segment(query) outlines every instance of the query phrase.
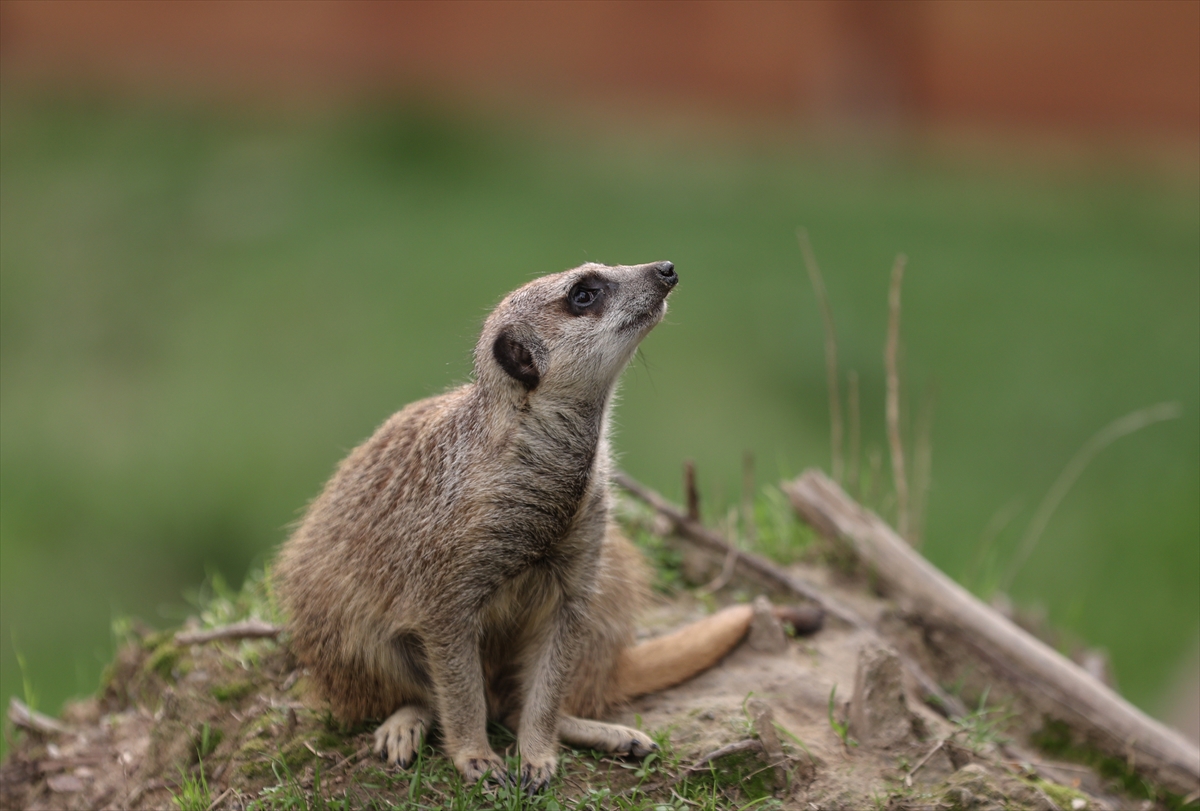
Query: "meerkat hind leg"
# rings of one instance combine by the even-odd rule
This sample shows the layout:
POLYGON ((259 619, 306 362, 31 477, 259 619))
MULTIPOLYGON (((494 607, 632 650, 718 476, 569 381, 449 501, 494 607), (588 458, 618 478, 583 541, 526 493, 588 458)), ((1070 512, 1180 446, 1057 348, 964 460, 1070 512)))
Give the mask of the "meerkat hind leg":
POLYGON ((414 704, 410 704, 400 708, 385 720, 374 733, 374 752, 392 765, 407 768, 415 761, 424 737, 432 723, 433 713, 429 708, 414 704))
POLYGON ((570 716, 561 716, 558 726, 558 732, 561 740, 571 746, 642 758, 659 749, 659 745, 643 732, 624 726, 570 716))

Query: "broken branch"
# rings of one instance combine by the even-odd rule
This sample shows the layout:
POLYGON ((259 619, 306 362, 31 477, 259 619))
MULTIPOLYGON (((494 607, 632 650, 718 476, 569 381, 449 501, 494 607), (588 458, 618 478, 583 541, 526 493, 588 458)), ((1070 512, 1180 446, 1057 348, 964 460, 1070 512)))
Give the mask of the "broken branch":
POLYGON ((259 638, 275 638, 283 631, 283 627, 255 619, 200 631, 179 631, 174 638, 176 643, 182 645, 202 644, 220 640, 235 640, 259 638))
POLYGON ((7 714, 8 718, 15 726, 44 735, 54 735, 69 732, 69 728, 65 724, 39 712, 33 710, 17 697, 11 697, 7 714))
POLYGON ((1141 712, 1079 667, 981 602, 917 553, 880 518, 857 503, 820 471, 810 470, 783 488, 797 512, 824 535, 850 543, 860 558, 869 565, 908 609, 953 631, 982 656, 1025 686, 1027 694, 1048 704, 1053 712, 1087 733, 1105 753, 1119 757, 1174 792, 1188 794, 1200 786, 1200 751, 1176 732, 1141 712))

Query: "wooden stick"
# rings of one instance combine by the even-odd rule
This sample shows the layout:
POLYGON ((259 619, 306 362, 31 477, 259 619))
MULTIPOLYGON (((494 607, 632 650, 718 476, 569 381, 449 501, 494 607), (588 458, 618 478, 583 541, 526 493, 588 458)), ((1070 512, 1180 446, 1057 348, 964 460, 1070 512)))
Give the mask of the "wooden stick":
POLYGON ((908 510, 909 504, 900 422, 900 384, 897 358, 899 350, 899 331, 901 308, 901 288, 906 259, 903 254, 898 254, 893 265, 889 295, 889 314, 888 333, 885 351, 885 362, 887 386, 886 393, 886 419, 894 481, 897 499, 897 524, 900 536, 910 539, 908 510))
POLYGON ((275 638, 283 631, 283 627, 255 619, 200 631, 179 631, 174 638, 176 643, 182 645, 202 644, 219 640, 236 640, 256 638, 275 638))
MULTIPOLYGON (((652 507, 671 522, 673 530, 699 546, 721 554, 736 556, 737 563, 770 587, 782 590, 811 601, 833 616, 853 627, 870 635, 877 643, 886 645, 875 628, 849 607, 800 578, 786 572, 763 557, 737 549, 719 535, 687 517, 682 510, 664 499, 661 495, 635 480, 622 470, 613 474, 617 484, 652 507)), ((961 701, 946 692, 912 659, 899 654, 905 669, 916 682, 927 699, 932 699, 935 706, 946 715, 965 716, 968 711, 961 701)))
POLYGON ((929 760, 932 756, 938 752, 957 731, 939 739, 936 744, 904 777, 904 782, 906 787, 911 787, 913 783, 912 779, 915 775, 929 760))
POLYGON ((15 726, 44 735, 54 735, 66 733, 70 731, 69 727, 57 720, 29 708, 25 703, 15 696, 11 696, 7 714, 8 718, 15 726))
POLYGON ((1141 712, 1079 667, 978 600, 917 553, 881 519, 849 498, 839 486, 819 471, 811 470, 782 487, 797 511, 824 535, 848 542, 908 610, 953 631, 999 669, 1013 678, 1032 699, 1040 699, 1053 713, 1085 733, 1103 752, 1126 760, 1130 766, 1173 792, 1186 795, 1200 787, 1200 750, 1176 732, 1141 712))
POLYGON ((710 763, 732 754, 748 751, 763 751, 763 744, 758 739, 747 739, 720 747, 702 757, 686 769, 684 773, 692 773, 701 771, 710 763))
POLYGON ((638 482, 621 470, 613 476, 618 485, 652 507, 671 522, 672 529, 702 547, 725 556, 733 556, 738 563, 773 587, 792 592, 819 605, 834 616, 856 628, 870 627, 850 609, 818 591, 815 587, 781 570, 773 564, 757 555, 738 549, 716 533, 691 518, 656 492, 638 482))

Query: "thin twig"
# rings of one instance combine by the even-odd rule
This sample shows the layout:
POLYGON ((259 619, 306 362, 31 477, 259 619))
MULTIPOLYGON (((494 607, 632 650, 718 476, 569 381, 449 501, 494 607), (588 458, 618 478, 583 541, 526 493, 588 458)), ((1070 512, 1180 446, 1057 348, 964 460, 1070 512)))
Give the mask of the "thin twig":
POLYGON ((208 807, 208 811, 212 811, 228 796, 234 791, 233 787, 229 787, 216 798, 212 802, 208 807))
MULTIPOLYGON (((695 543, 712 551, 728 554, 732 548, 737 556, 737 562, 769 584, 811 601, 840 620, 878 640, 879 632, 852 609, 798 577, 784 571, 766 559, 755 554, 738 550, 718 535, 697 522, 689 520, 682 511, 653 490, 638 482, 622 470, 614 473, 614 479, 618 485, 653 508, 661 515, 669 520, 674 530, 695 543)), ((965 716, 968 711, 961 701, 946 692, 918 663, 902 654, 901 660, 905 668, 917 683, 929 703, 946 715, 965 716)))
POLYGON ((282 626, 272 624, 256 619, 200 631, 179 631, 174 638, 176 643, 182 645, 202 644, 220 640, 236 640, 258 638, 275 638, 284 630, 282 626))
POLYGON ((908 511, 909 501, 900 424, 900 381, 898 369, 899 338, 901 307, 901 289, 906 258, 903 254, 898 254, 893 265, 889 295, 889 320, 887 341, 885 349, 885 363, 887 384, 886 403, 886 418, 897 504, 897 527, 899 534, 911 543, 908 511))
POLYGON ((912 779, 915 775, 930 759, 936 752, 940 751, 950 738, 957 734, 958 730, 948 735, 939 739, 935 746, 906 774, 904 780, 906 787, 912 787, 912 779))
POLYGON ((848 471, 847 478, 851 492, 858 496, 861 490, 860 465, 861 427, 859 380, 856 370, 851 370, 848 374, 848 398, 849 440, 848 471))
POLYGON ((344 768, 349 764, 360 760, 371 752, 371 746, 364 746, 353 753, 349 755, 344 756, 340 762, 331 767, 327 770, 326 775, 331 775, 344 768))
POLYGON ((1117 439, 1158 422, 1178 418, 1183 412, 1178 402, 1165 402, 1130 413, 1112 422, 1088 440, 1068 463, 1039 506, 1013 559, 998 587, 1002 591, 1007 591, 1022 567, 1034 550, 1055 510, 1083 471, 1097 454, 1117 439))
POLYGON ((733 554, 737 562, 775 587, 790 591, 817 604, 846 623, 859 628, 868 628, 868 624, 849 608, 842 605, 803 580, 783 571, 764 558, 749 552, 739 550, 718 534, 686 516, 682 510, 669 502, 656 492, 637 481, 623 471, 614 473, 614 479, 618 485, 653 508, 670 521, 672 529, 699 545, 717 553, 727 555, 733 554))
POLYGON ((806 229, 801 228, 797 234, 807 272, 817 298, 821 312, 825 336, 825 354, 829 400, 832 463, 831 473, 835 481, 843 482, 842 431, 837 364, 837 342, 832 313, 822 276, 816 261, 806 229))
POLYGON ((707 764, 733 754, 749 751, 762 751, 763 747, 761 742, 756 739, 748 739, 729 744, 719 748, 709 753, 684 770, 684 775, 702 771, 707 764))
POLYGON ((679 795, 673 787, 671 790, 671 795, 679 801, 684 803, 690 806, 700 808, 701 804, 693 800, 690 800, 679 795))
POLYGON ((64 734, 70 731, 69 727, 59 721, 30 708, 16 696, 11 696, 7 716, 14 725, 43 735, 51 735, 64 734))

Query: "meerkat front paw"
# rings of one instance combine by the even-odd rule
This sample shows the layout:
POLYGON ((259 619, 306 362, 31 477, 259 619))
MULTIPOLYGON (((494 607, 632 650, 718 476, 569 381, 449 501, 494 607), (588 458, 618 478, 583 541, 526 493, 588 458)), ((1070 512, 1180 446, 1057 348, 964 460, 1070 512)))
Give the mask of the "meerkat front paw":
POLYGON ((395 712, 377 728, 374 734, 374 752, 393 766, 406 768, 414 762, 419 751, 422 741, 431 721, 432 715, 428 709, 414 705, 408 705, 395 712))
POLYGON ((464 781, 469 784, 473 784, 482 778, 486 778, 486 782, 491 785, 506 785, 510 782, 505 762, 493 752, 461 754, 454 758, 454 762, 464 781))
POLYGON ((646 733, 632 728, 613 725, 615 734, 610 751, 614 753, 639 758, 643 758, 660 749, 659 745, 652 740, 646 733))
POLYGON ((555 756, 551 755, 547 758, 538 760, 525 759, 520 769, 520 786, 529 795, 535 794, 543 790, 549 783, 556 771, 557 761, 555 756))

